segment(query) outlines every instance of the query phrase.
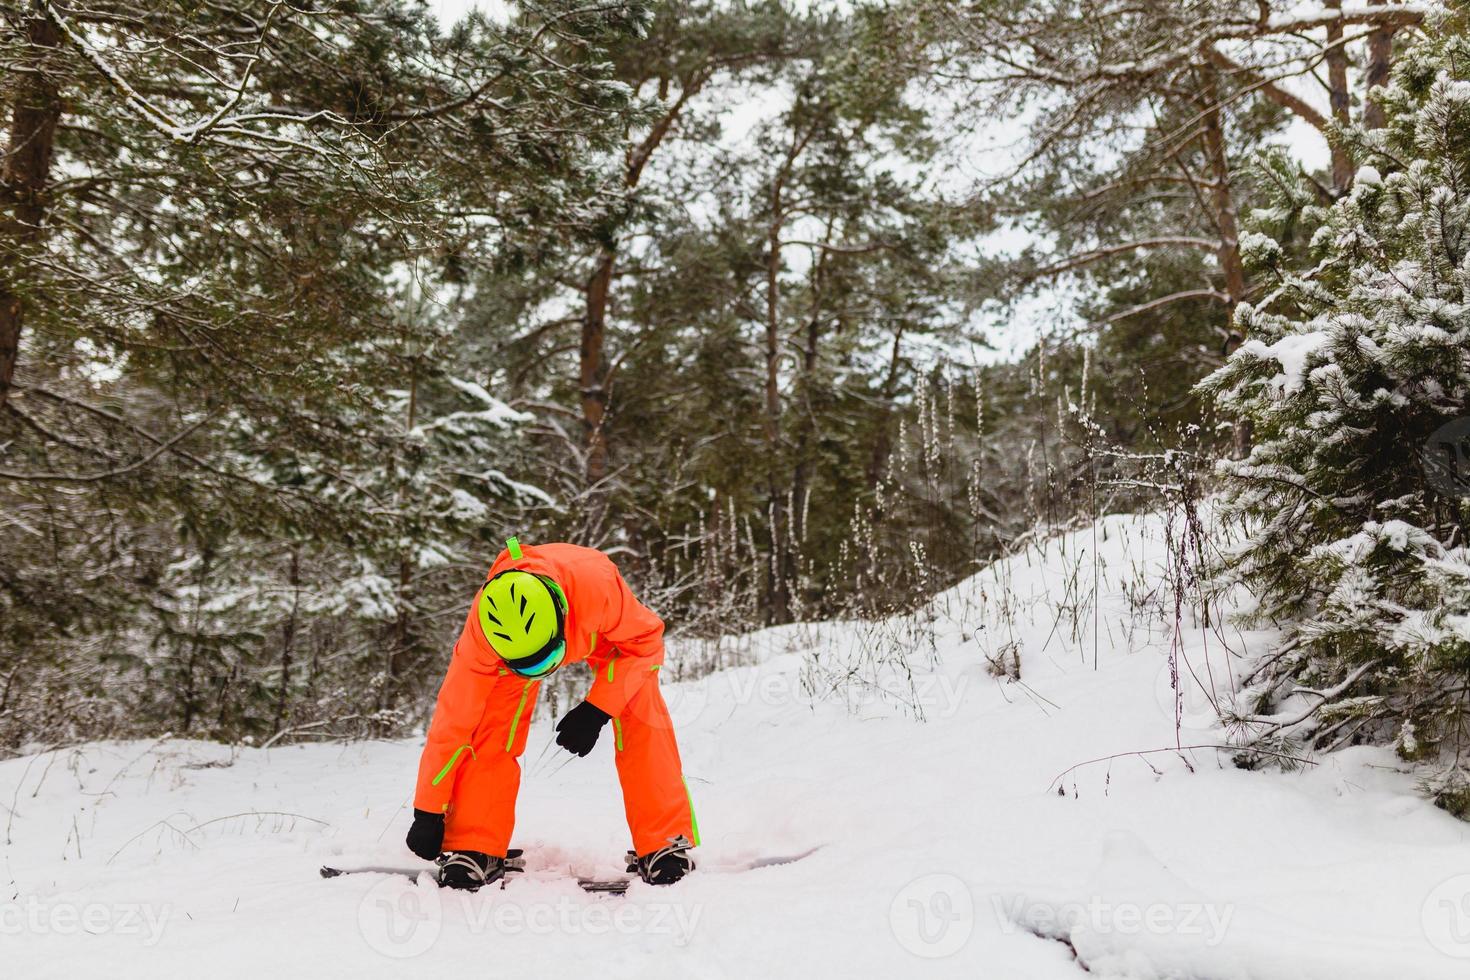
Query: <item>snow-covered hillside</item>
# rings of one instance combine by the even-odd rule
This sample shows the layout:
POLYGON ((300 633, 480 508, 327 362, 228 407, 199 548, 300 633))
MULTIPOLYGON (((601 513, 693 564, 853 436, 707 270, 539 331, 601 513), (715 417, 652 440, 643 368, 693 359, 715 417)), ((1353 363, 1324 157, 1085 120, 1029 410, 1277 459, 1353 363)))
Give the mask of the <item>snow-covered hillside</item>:
POLYGON ((548 748, 552 725, 538 717, 527 753, 516 835, 532 871, 503 890, 443 895, 432 883, 371 874, 322 881, 321 863, 413 865, 402 845, 418 747, 415 741, 245 749, 177 740, 73 746, 0 763, 0 820, 4 820, 0 944, 9 977, 164 976, 747 978, 771 976, 1058 978, 1315 978, 1464 977, 1470 953, 1470 829, 1417 798, 1412 775, 1387 751, 1353 748, 1293 774, 1241 771, 1209 746, 1222 740, 1194 674, 1228 691, 1243 652, 1268 646, 1272 636, 1204 626, 1188 607, 1176 633, 1163 519, 1118 517, 1030 548, 938 598, 929 613, 907 621, 786 627, 728 641, 726 654, 747 665, 678 683, 674 648, 666 682, 704 839, 698 874, 667 890, 635 884, 624 898, 590 896, 556 872, 614 873, 627 843, 608 736, 586 760, 548 748), (1176 641, 1185 689, 1178 732, 1168 653, 1176 641), (739 871, 752 860, 816 849, 797 862, 739 871))

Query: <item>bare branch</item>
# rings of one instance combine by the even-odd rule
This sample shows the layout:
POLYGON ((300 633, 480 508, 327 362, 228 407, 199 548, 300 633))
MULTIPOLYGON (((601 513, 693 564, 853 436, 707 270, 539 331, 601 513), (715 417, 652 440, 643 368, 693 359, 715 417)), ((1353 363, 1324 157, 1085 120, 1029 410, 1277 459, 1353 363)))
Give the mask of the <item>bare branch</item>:
POLYGON ((1187 236, 1165 236, 1107 246, 1073 256, 1034 271, 1027 278, 1032 279, 1055 275, 1123 253, 1145 249, 1173 247, 1190 248, 1216 253, 1220 247, 1220 243, 1213 240, 1187 236))
POLYGON ((1210 299, 1229 305, 1230 299, 1229 295, 1211 288, 1203 288, 1176 292, 1129 308, 1107 317, 1105 322, 1113 322, 1177 302, 1193 299, 1210 299))
POLYGON ((1211 63, 1222 70, 1249 80, 1253 88, 1292 112, 1319 130, 1325 132, 1331 127, 1325 115, 1298 96, 1276 84, 1275 80, 1262 77, 1251 69, 1235 61, 1220 51, 1211 43, 1202 46, 1202 52, 1211 63))

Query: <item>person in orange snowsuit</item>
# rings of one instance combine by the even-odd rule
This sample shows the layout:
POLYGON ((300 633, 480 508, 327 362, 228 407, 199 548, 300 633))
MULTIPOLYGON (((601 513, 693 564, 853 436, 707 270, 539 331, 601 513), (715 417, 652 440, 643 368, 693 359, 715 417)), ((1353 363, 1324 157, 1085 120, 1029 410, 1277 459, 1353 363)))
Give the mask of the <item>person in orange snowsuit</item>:
POLYGON ((424 859, 437 859, 441 885, 474 889, 503 875, 512 832, 523 755, 541 681, 562 666, 586 661, 594 676, 589 692, 556 725, 558 745, 585 757, 608 722, 612 724, 616 764, 633 844, 628 870, 655 884, 670 884, 695 867, 687 851, 699 843, 697 823, 682 771, 674 729, 657 681, 664 657, 663 620, 636 600, 614 563, 598 550, 562 543, 522 546, 512 537, 493 564, 471 608, 440 689, 419 767, 409 848, 424 859))

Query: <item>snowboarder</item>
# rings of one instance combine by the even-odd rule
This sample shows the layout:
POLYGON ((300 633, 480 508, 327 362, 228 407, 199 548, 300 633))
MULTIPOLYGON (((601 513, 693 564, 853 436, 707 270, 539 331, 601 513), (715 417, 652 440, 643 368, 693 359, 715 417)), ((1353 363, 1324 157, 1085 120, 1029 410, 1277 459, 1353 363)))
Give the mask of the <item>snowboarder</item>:
POLYGON ((420 857, 438 860, 441 886, 474 889, 503 876, 514 822, 514 808, 521 775, 520 762, 541 680, 565 665, 586 661, 595 673, 590 690, 556 725, 556 744, 580 757, 588 755, 608 721, 612 721, 616 764, 633 841, 628 870, 651 884, 671 884, 695 868, 688 849, 699 844, 697 823, 682 771, 672 722, 659 689, 658 674, 663 661, 663 621, 635 598, 611 560, 598 550, 562 543, 523 547, 512 537, 495 561, 473 603, 441 686, 420 763, 408 848, 420 857))

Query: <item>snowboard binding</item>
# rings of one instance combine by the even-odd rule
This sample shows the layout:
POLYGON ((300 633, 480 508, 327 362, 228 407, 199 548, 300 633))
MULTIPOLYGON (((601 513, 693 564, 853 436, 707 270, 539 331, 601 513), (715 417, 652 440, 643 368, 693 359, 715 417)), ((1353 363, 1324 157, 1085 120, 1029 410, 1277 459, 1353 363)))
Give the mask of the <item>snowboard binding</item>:
POLYGON ((523 871, 525 865, 522 849, 511 849, 504 858, 474 851, 450 851, 440 854, 436 861, 436 881, 442 887, 473 891, 504 878, 507 873, 523 871))
POLYGON ((683 834, 669 839, 668 845, 647 855, 639 856, 633 851, 627 852, 627 872, 637 874, 646 883, 654 885, 673 884, 695 869, 696 864, 688 852, 694 845, 683 834))

